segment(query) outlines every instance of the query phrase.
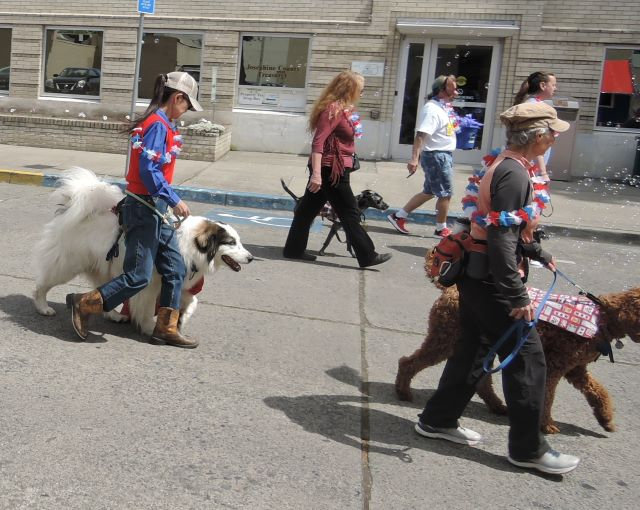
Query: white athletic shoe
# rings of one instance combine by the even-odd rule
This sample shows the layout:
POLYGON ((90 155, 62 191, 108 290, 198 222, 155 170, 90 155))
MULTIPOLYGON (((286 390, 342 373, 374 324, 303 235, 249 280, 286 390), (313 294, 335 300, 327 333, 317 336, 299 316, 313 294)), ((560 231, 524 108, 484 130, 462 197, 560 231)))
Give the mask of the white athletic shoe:
POLYGON ((457 428, 439 428, 426 425, 418 421, 415 426, 416 432, 422 436, 432 438, 441 438, 453 442, 473 446, 478 444, 482 440, 482 436, 475 431, 458 426, 457 428))
POLYGON ((536 469, 542 472, 552 474, 563 474, 568 473, 576 468, 580 462, 579 458, 571 455, 563 454, 552 449, 550 449, 539 458, 523 461, 516 460, 509 456, 507 458, 510 463, 519 467, 536 469))

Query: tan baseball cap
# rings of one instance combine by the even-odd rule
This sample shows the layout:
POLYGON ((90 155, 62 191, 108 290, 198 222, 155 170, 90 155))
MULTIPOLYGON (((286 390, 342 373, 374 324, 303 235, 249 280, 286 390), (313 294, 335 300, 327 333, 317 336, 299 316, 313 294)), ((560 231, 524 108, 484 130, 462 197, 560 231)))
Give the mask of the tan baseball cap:
POLYGON ((195 111, 203 111, 203 108, 197 100, 198 90, 198 85, 196 81, 192 76, 185 72, 174 71, 167 74, 167 78, 165 86, 184 93, 188 96, 191 106, 190 110, 195 111))
POLYGON ((556 109, 544 102, 529 102, 516 105, 503 112, 500 116, 501 121, 510 129, 516 131, 537 128, 548 128, 558 132, 563 132, 568 130, 570 126, 568 122, 558 119, 556 109))

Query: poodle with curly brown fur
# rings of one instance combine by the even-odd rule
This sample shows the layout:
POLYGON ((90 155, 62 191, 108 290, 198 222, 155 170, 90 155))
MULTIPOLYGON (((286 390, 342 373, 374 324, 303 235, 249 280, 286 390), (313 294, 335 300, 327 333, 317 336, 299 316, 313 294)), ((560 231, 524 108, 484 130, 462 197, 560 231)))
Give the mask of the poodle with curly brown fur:
MULTIPOLYGON (((591 339, 584 338, 546 322, 541 321, 536 325, 544 350, 547 366, 545 405, 541 425, 542 432, 550 434, 560 432, 551 415, 556 388, 563 376, 585 396, 599 424, 607 431, 616 430, 613 421, 613 405, 610 395, 604 387, 587 369, 587 365, 597 359, 601 353, 597 346, 628 336, 636 343, 640 343, 640 286, 626 291, 598 296, 601 301, 599 328, 597 334, 591 339)), ((455 342, 460 336, 458 293, 456 286, 445 288, 430 310, 427 335, 419 349, 409 356, 401 357, 398 364, 398 371, 395 383, 396 393, 401 400, 411 400, 411 380, 420 371, 448 359, 454 352, 455 342)), ((476 391, 492 412, 506 415, 506 407, 493 389, 491 375, 486 375, 478 384, 476 391)))

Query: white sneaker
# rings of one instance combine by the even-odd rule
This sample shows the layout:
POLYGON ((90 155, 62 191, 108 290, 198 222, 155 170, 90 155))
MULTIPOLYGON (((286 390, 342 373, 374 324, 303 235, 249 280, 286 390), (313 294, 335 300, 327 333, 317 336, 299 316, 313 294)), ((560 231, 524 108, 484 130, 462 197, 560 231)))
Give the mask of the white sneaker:
POLYGON ((422 436, 432 438, 438 438, 445 439, 452 442, 473 446, 478 444, 482 440, 482 436, 475 431, 458 426, 457 428, 439 428, 426 425, 418 421, 415 426, 416 432, 422 436))
POLYGON ((539 458, 525 461, 518 461, 509 456, 507 458, 510 463, 519 467, 536 469, 542 472, 552 474, 564 474, 573 470, 578 466, 580 459, 574 456, 561 453, 551 449, 539 458))

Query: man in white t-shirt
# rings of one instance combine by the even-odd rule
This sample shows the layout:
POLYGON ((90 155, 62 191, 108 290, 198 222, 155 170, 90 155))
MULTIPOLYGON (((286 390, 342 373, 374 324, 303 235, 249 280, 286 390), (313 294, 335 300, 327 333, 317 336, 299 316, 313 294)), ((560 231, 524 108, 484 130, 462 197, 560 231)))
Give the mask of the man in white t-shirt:
POLYGON ((436 209, 436 235, 444 237, 451 233, 446 223, 450 200, 452 195, 453 159, 452 155, 456 147, 456 138, 455 127, 457 123, 456 116, 451 103, 458 95, 455 76, 437 76, 432 85, 432 91, 428 96, 428 100, 421 111, 417 124, 411 160, 407 165, 410 177, 416 172, 419 160, 425 174, 423 191, 413 196, 401 210, 387 217, 389 221, 400 233, 409 234, 406 224, 409 213, 432 198, 437 196, 436 209))

